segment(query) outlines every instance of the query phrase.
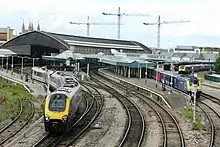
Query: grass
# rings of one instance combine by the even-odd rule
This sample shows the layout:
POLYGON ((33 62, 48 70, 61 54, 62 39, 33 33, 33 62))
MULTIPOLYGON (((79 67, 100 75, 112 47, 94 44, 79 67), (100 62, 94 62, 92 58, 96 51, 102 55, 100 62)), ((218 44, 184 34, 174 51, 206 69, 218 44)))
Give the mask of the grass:
MULTIPOLYGON (((205 126, 204 125, 203 123, 202 125, 201 118, 197 113, 196 115, 196 121, 193 125, 193 129, 196 130, 203 130, 205 126)), ((191 105, 190 105, 187 107, 188 108, 183 111, 183 115, 187 118, 192 119, 193 117, 193 110, 191 105)))
POLYGON ((32 97, 30 93, 27 92, 25 88, 21 85, 11 82, 2 78, 0 78, 0 97, 5 97, 5 101, 3 103, 4 105, 2 111, 1 109, 0 121, 2 121, 6 119, 13 119, 17 116, 20 111, 20 104, 19 97, 22 101, 23 105, 23 113, 21 117, 21 120, 25 120, 30 116, 31 112, 31 106, 29 101, 29 97, 30 99, 32 97))

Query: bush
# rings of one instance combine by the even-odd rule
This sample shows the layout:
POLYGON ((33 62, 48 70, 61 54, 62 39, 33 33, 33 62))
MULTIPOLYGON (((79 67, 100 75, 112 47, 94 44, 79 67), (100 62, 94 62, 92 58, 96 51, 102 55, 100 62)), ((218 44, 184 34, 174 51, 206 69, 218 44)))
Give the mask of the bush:
MULTIPOLYGON (((196 130, 200 130, 204 129, 204 124, 202 124, 200 116, 196 113, 196 121, 193 125, 193 129, 196 130)), ((193 109, 192 105, 190 105, 187 107, 188 108, 184 110, 183 114, 186 118, 193 119, 193 109)))

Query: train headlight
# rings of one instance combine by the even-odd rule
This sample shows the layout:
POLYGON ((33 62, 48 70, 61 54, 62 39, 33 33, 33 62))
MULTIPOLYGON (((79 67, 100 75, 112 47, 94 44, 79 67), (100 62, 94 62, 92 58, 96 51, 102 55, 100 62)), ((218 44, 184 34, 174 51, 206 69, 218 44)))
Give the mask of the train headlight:
POLYGON ((45 120, 48 121, 50 120, 50 116, 49 115, 45 115, 45 120))
POLYGON ((66 115, 62 117, 63 121, 65 121, 66 122, 68 118, 68 116, 66 115))

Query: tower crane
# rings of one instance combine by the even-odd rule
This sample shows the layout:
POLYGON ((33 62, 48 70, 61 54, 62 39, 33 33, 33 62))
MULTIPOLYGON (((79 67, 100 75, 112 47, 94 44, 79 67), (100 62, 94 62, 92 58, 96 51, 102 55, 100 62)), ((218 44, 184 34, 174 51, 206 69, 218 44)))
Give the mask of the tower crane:
POLYGON ((161 24, 170 24, 181 23, 192 22, 189 20, 185 21, 183 20, 169 21, 162 21, 161 23, 160 16, 159 14, 158 18, 158 22, 156 23, 145 23, 145 22, 142 24, 147 25, 157 25, 157 49, 160 49, 160 32, 161 24))
POLYGON ((87 36, 89 36, 90 30, 90 25, 116 25, 118 24, 110 23, 99 23, 93 22, 89 22, 89 15, 87 18, 87 22, 86 23, 84 22, 74 22, 70 21, 70 24, 81 25, 87 25, 87 36))
POLYGON ((119 6, 118 9, 118 13, 106 13, 104 12, 101 14, 106 15, 118 16, 118 25, 117 23, 118 27, 118 31, 117 36, 119 40, 120 38, 120 33, 121 19, 122 16, 151 16, 147 14, 135 14, 121 13, 120 8, 119 6))

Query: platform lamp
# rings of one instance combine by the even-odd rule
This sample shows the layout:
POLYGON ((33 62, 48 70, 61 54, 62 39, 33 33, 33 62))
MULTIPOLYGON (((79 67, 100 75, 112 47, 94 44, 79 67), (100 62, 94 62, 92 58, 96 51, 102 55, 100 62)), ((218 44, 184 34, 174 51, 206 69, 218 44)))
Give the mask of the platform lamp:
POLYGON ((4 62, 4 55, 0 55, 2 58, 2 72, 4 69, 3 65, 4 66, 3 60, 4 62))
POLYGON ((172 90, 173 87, 173 62, 171 58, 171 68, 170 66, 171 74, 171 84, 170 82, 171 86, 170 93, 172 93, 173 88, 172 90))
POLYGON ((8 54, 6 57, 6 73, 8 73, 8 54))
POLYGON ((158 77, 157 79, 158 75, 158 70, 157 72, 158 68, 158 62, 156 62, 156 89, 157 87, 157 83, 158 77))
POLYGON ((23 80, 23 58, 25 57, 21 57, 22 61, 21 66, 21 80, 23 80))
POLYGON ((12 61, 11 68, 12 70, 11 75, 13 75, 13 65, 14 67, 13 62, 13 54, 12 56, 12 60, 11 63, 12 61))
POLYGON ((146 70, 145 74, 146 76, 145 83, 147 83, 147 72, 148 62, 146 60, 145 64, 146 66, 146 70))

